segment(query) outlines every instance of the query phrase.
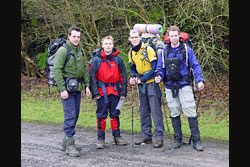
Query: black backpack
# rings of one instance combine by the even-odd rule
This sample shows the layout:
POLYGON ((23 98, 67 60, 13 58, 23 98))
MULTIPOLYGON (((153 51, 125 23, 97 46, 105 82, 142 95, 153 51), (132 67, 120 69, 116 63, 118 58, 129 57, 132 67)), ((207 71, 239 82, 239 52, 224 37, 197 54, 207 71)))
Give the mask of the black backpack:
POLYGON ((49 46, 48 47, 48 55, 49 53, 48 58, 46 64, 47 64, 46 71, 48 79, 48 84, 52 86, 56 86, 56 82, 55 82, 53 73, 54 63, 54 58, 55 54, 60 47, 65 47, 67 50, 67 55, 66 60, 64 66, 65 66, 68 61, 69 60, 71 55, 69 46, 67 45, 66 44, 66 40, 62 38, 58 38, 60 39, 55 39, 51 41, 49 46))

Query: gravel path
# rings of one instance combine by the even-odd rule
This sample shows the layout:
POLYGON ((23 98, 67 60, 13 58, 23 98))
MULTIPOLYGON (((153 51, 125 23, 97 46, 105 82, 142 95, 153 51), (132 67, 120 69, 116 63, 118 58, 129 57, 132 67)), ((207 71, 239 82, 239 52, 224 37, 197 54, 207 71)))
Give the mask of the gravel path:
MULTIPOLYGON (((121 133, 122 137, 128 141, 128 145, 124 146, 111 145, 112 137, 110 130, 106 130, 106 145, 105 149, 97 150, 95 146, 96 140, 96 132, 93 130, 87 129, 83 127, 77 127, 75 136, 76 144, 82 147, 79 157, 70 157, 64 152, 60 150, 60 143, 63 137, 62 128, 63 125, 57 124, 44 124, 21 122, 21 166, 26 167, 61 167, 65 166, 70 167, 107 167, 105 166, 114 167, 136 167, 134 166, 143 167, 219 167, 229 167, 229 144, 203 142, 204 150, 202 153, 195 150, 189 145, 182 146, 181 148, 174 150, 169 150, 170 144, 169 139, 164 138, 164 146, 158 149, 154 148, 152 144, 148 144, 144 146, 132 146, 131 143, 132 138, 131 133, 125 132, 121 133)), ((139 134, 134 135, 134 140, 139 134)))

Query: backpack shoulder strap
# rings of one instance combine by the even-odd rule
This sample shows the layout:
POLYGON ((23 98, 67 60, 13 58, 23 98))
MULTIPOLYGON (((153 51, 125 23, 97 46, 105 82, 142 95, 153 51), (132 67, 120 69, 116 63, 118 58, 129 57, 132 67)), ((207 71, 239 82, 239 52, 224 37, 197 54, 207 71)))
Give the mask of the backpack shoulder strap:
POLYGON ((143 48, 143 51, 142 52, 144 57, 141 59, 143 61, 145 59, 149 62, 150 62, 148 58, 148 56, 147 47, 150 46, 150 45, 146 43, 143 48))
POLYGON ((111 68, 110 62, 109 64, 109 61, 114 60, 118 67, 119 67, 119 63, 118 56, 113 57, 111 60, 104 60, 98 56, 96 57, 97 61, 97 72, 102 62, 107 62, 111 68))
POLYGON ((118 67, 119 67, 119 63, 118 56, 116 56, 115 55, 114 60, 118 67))
POLYGON ((80 48, 80 50, 82 54, 83 58, 84 57, 84 53, 82 48, 80 48))
POLYGON ((183 43, 185 50, 185 55, 182 56, 185 56, 186 64, 189 68, 190 64, 189 66, 188 54, 187 45, 186 43, 183 43))
POLYGON ((181 40, 181 46, 182 44, 181 48, 182 52, 181 50, 182 54, 182 57, 186 63, 186 67, 187 66, 189 70, 191 70, 190 67, 190 63, 188 57, 188 49, 189 45, 185 42, 182 42, 181 40))
MULTIPOLYGON (((65 48, 66 48, 67 52, 66 61, 65 59, 64 67, 66 65, 69 60, 71 56, 71 54, 70 47, 66 44, 65 43, 61 46, 65 48)), ((74 55, 73 54, 73 56, 74 56, 74 55)))
POLYGON ((102 62, 102 58, 101 58, 98 56, 96 56, 97 62, 97 70, 98 72, 101 62, 102 62))
POLYGON ((168 55, 170 51, 169 52, 170 48, 170 43, 167 43, 165 46, 164 50, 164 54, 162 56, 162 60, 163 68, 167 67, 166 66, 166 61, 168 57, 168 55))
POLYGON ((193 70, 191 66, 190 67, 190 63, 188 57, 188 47, 190 47, 190 45, 186 43, 183 43, 185 50, 185 55, 182 56, 185 56, 186 62, 187 68, 188 66, 190 81, 191 79, 193 94, 194 94, 194 98, 196 98, 194 91, 195 89, 195 83, 193 70))
POLYGON ((132 58, 132 47, 130 47, 129 54, 131 61, 130 65, 134 64, 132 58))

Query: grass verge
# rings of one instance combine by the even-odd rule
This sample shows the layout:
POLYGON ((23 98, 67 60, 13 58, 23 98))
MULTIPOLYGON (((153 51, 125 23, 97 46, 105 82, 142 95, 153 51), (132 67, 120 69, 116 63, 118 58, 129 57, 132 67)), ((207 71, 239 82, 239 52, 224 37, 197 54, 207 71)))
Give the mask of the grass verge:
MULTIPOLYGON (((63 123, 64 115, 60 98, 56 88, 52 89, 50 96, 47 92, 47 88, 41 88, 27 91, 23 90, 21 92, 21 117, 22 121, 35 121, 42 122, 63 123)), ((226 107, 226 102, 206 100, 201 100, 201 107, 199 107, 200 117, 198 118, 201 138, 207 138, 220 139, 228 141, 229 139, 229 113, 226 107)), ((83 96, 82 98, 79 119, 77 125, 83 126, 88 128, 92 128, 96 129, 96 117, 95 113, 96 109, 96 105, 95 101, 88 97, 83 96)), ((121 110, 120 120, 121 124, 120 126, 121 130, 132 131, 131 100, 131 92, 128 92, 128 96, 121 110)), ((140 121, 139 112, 138 97, 135 96, 134 107, 134 131, 141 131, 140 126, 140 121)), ((182 130, 184 136, 190 136, 190 131, 188 123, 188 119, 182 114, 181 116, 182 124, 182 130)), ((167 109, 166 113, 168 117, 168 124, 170 129, 170 133, 173 134, 173 130, 170 117, 169 119, 170 111, 167 109)), ((108 117, 107 122, 106 129, 110 129, 110 122, 108 117)), ((167 134, 166 120, 164 116, 165 134, 167 134)))

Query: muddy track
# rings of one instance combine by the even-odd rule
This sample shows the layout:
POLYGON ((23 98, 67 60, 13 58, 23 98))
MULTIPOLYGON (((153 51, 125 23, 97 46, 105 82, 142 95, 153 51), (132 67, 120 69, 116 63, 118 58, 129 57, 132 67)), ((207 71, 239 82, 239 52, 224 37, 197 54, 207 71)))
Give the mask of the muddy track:
MULTIPOLYGON (((58 124, 42 124, 21 122, 21 166, 26 167, 60 167, 64 166, 71 167, 83 167, 87 166, 96 167, 128 167, 132 166, 145 167, 203 167, 225 167, 229 166, 229 144, 205 142, 203 142, 204 150, 203 152, 199 152, 193 149, 192 146, 188 145, 175 150, 169 150, 170 144, 169 139, 164 138, 164 146, 158 149, 154 148, 152 144, 148 144, 144 146, 132 146, 131 143, 132 137, 130 133, 126 132, 122 132, 122 137, 128 141, 128 145, 124 146, 120 146, 112 145, 112 137, 110 129, 106 131, 106 140, 105 149, 97 150, 95 146, 96 140, 96 132, 82 127, 77 127, 75 136, 76 144, 82 147, 79 157, 76 158, 67 156, 65 152, 60 151, 60 146, 59 144, 63 136, 62 129, 62 125, 58 124)), ((139 134, 134 135, 134 140, 139 134)))

